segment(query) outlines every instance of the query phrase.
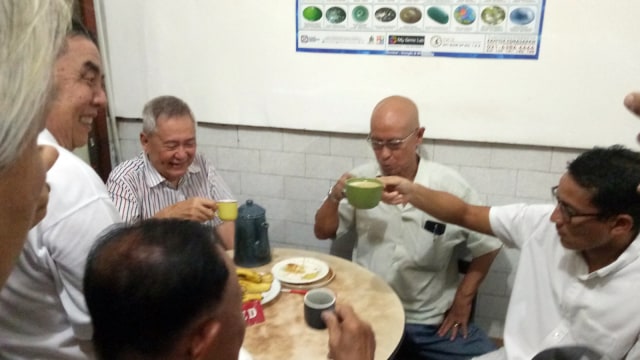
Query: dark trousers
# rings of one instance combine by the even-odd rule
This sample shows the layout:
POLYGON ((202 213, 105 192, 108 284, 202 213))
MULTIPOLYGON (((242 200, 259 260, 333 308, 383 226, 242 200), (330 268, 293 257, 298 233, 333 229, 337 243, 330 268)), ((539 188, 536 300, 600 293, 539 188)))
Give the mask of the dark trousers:
POLYGON ((439 325, 432 325, 406 324, 403 339, 396 354, 391 358, 395 360, 464 360, 487 353, 496 349, 496 346, 482 330, 470 322, 468 326, 468 335, 466 339, 459 335, 454 341, 450 340, 449 336, 440 337, 437 333, 439 325))

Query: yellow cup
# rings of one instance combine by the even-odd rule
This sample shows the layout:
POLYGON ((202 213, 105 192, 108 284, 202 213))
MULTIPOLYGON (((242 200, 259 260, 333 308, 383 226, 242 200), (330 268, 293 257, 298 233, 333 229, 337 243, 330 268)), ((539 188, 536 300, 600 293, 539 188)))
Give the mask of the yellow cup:
POLYGON ((217 201, 218 210, 217 210, 219 218, 224 221, 232 221, 236 220, 238 215, 238 211, 237 200, 226 199, 228 200, 221 200, 217 201))

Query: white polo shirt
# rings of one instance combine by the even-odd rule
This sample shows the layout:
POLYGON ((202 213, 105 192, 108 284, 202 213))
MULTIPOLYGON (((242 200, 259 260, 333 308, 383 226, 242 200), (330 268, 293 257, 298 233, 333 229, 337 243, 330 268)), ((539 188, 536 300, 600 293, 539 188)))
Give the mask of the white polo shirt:
POLYGON ((52 135, 46 130, 38 137, 38 142, 54 145, 59 153, 58 159, 47 175, 47 181, 51 188, 46 217, 30 231, 24 248, 12 272, 0 293, 0 359, 82 359, 93 358, 91 321, 86 307, 82 290, 85 263, 88 253, 98 234, 111 224, 121 221, 120 216, 110 199, 104 184, 93 169, 72 153, 57 145, 52 135))
POLYGON ((586 263, 578 251, 564 249, 554 225, 550 220, 554 205, 518 205, 491 207, 490 220, 493 232, 508 246, 520 248, 521 252, 505 324, 504 342, 507 360, 529 360, 540 351, 552 347, 572 345, 587 346, 614 359, 640 359, 638 340, 640 333, 640 302, 638 288, 640 281, 640 243, 637 238, 631 244, 613 263, 589 274, 586 263))

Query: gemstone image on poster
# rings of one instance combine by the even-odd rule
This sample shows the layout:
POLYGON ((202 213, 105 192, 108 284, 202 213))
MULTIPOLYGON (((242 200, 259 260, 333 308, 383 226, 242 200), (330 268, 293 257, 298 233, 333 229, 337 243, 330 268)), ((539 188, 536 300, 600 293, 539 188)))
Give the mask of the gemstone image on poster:
POLYGON ((399 16, 402 21, 408 24, 413 24, 419 21, 422 17, 422 13, 418 8, 414 7, 406 7, 400 11, 400 15, 399 16))
POLYGON ((511 22, 520 25, 526 25, 532 22, 535 18, 535 14, 533 10, 529 8, 521 7, 523 8, 517 8, 511 12, 510 17, 511 22))
POLYGON ((440 24, 444 25, 448 23, 449 21, 449 14, 439 7, 433 6, 427 10, 427 14, 431 19, 440 24))
POLYGON ((384 7, 375 11, 375 18, 382 22, 388 22, 393 21, 396 17, 396 13, 393 9, 384 7))
POLYGON ((352 18, 357 22, 366 22, 369 16, 369 10, 364 6, 360 5, 355 7, 354 7, 352 11, 352 18))
POLYGON ((504 9, 498 6, 491 6, 482 10, 481 15, 481 19, 486 23, 490 25, 497 25, 503 22, 506 17, 506 13, 504 9))
POLYGON ((454 19, 459 23, 463 25, 469 25, 476 21, 476 13, 474 9, 467 5, 459 5, 454 11, 454 19))
POLYGON ((327 20, 331 23, 336 24, 342 23, 346 18, 346 14, 345 10, 339 7, 332 7, 327 10, 325 15, 327 20))
POLYGON ((304 9, 302 13, 303 17, 307 20, 313 22, 318 21, 322 16, 322 11, 320 8, 313 6, 309 6, 304 9))

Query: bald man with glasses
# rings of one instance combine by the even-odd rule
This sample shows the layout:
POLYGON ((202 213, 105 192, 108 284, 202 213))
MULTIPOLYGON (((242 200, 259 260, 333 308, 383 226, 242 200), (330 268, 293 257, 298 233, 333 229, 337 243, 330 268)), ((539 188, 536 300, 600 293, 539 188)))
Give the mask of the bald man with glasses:
POLYGON ((620 146, 614 146, 607 148, 595 148, 585 152, 572 161, 552 191, 557 204, 533 205, 520 204, 489 207, 471 205, 456 196, 413 183, 401 177, 381 177, 386 187, 382 199, 389 204, 410 204, 440 219, 483 233, 496 236, 507 246, 520 249, 520 255, 505 323, 504 348, 479 358, 488 359, 528 360, 543 350, 557 347, 586 346, 613 359, 640 359, 640 322, 634 320, 640 309, 636 287, 640 280, 640 243, 637 239, 640 228, 640 195, 635 191, 640 179, 640 154, 620 146))
POLYGON ((479 287, 501 246, 498 240, 443 222, 412 206, 392 205, 381 203, 371 210, 354 209, 344 198, 343 192, 346 180, 352 177, 373 177, 394 175, 410 181, 456 194, 469 202, 479 204, 479 196, 459 174, 452 169, 428 160, 419 152, 425 130, 420 125, 417 106, 412 100, 401 96, 391 96, 380 101, 372 111, 368 140, 377 161, 360 166, 344 174, 331 188, 317 213, 314 231, 318 239, 334 239, 334 244, 345 242, 348 235, 352 234, 358 237, 354 261, 384 278, 400 297, 405 311, 406 322, 403 340, 395 359, 432 359, 461 360, 492 351, 495 347, 482 330, 470 322, 473 301, 479 287), (472 257, 469 269, 460 282, 456 249, 458 245, 466 245, 472 257))

